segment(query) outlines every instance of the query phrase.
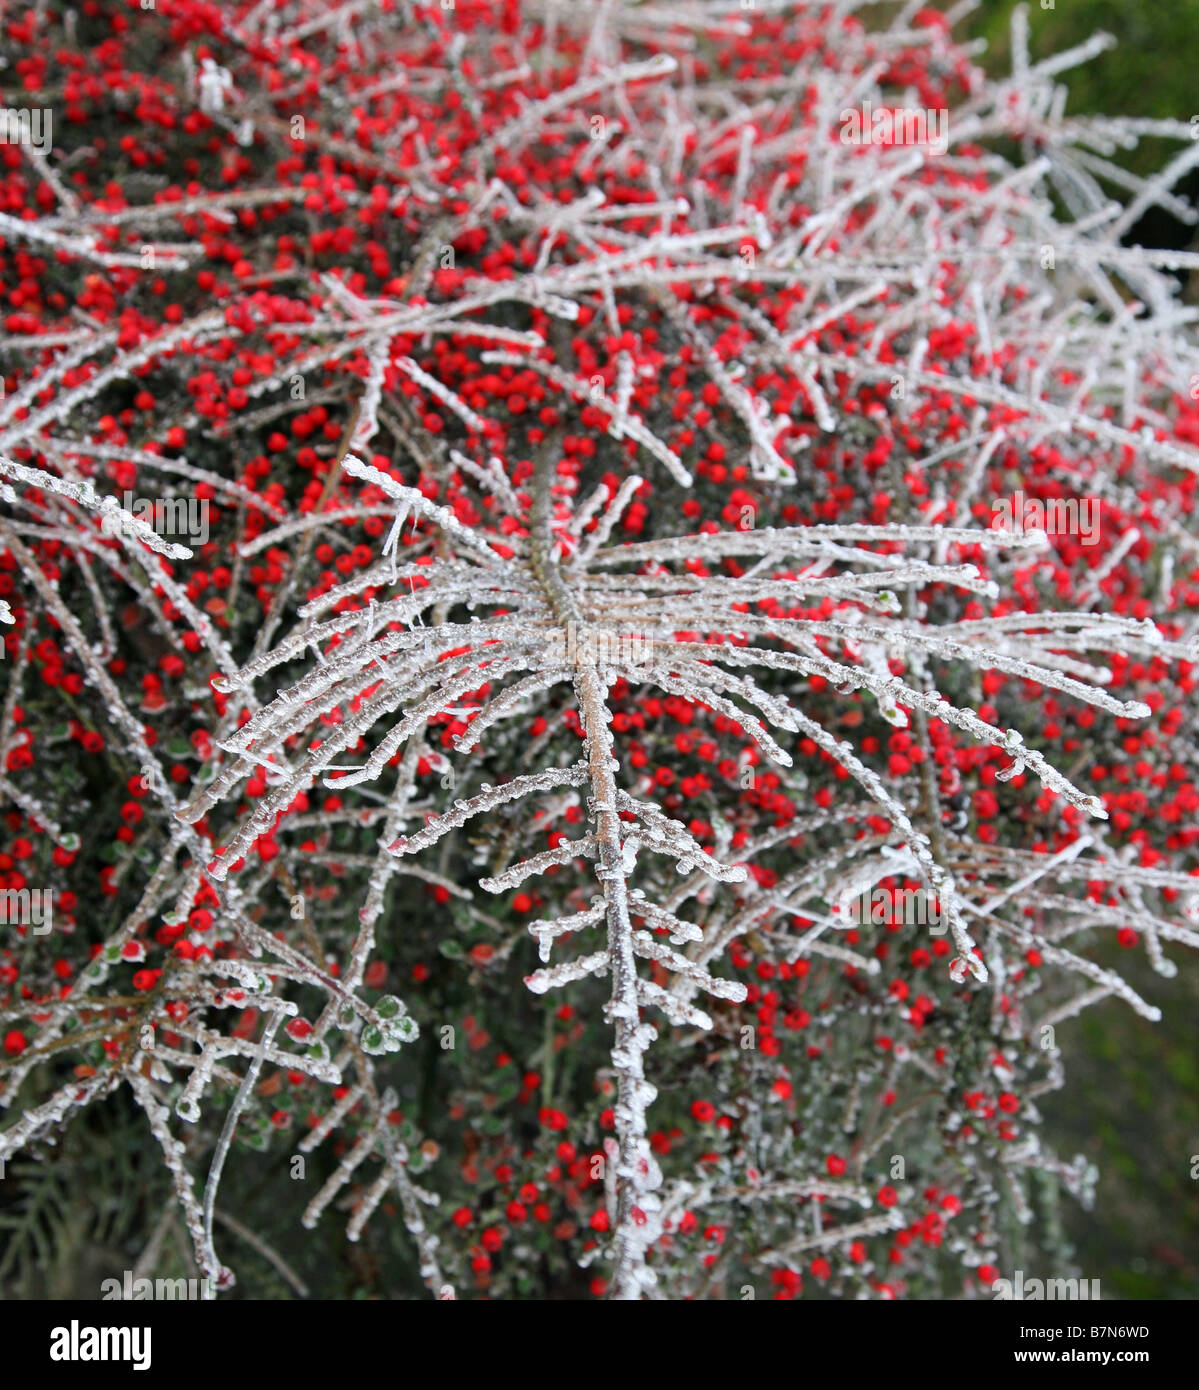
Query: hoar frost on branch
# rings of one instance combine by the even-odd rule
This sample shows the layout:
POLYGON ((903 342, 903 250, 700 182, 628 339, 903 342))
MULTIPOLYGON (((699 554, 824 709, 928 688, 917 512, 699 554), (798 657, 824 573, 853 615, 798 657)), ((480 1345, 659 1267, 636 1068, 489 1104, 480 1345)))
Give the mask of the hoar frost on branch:
POLYGON ((1113 169, 1109 156, 1143 134, 1189 139, 1186 123, 1067 119, 1058 74, 1102 44, 1033 64, 1023 9, 1014 19, 1012 78, 985 82, 937 16, 908 7, 884 29, 860 5, 550 4, 532 10, 460 0, 456 9, 231 5, 198 54, 179 44, 144 101, 218 140, 236 187, 193 179, 144 201, 78 196, 42 161, 42 216, 2 221, 8 243, 82 269, 92 299, 80 321, 17 315, 0 415, 1 546, 13 565, 2 792, 71 865, 82 840, 60 826, 71 795, 39 778, 23 713, 43 633, 94 707, 99 739, 155 833, 103 879, 112 915, 70 922, 98 948, 68 992, 7 997, 0 1159, 54 1138, 78 1110, 126 1085, 160 1146, 199 1270, 226 1288, 233 1277, 214 1245, 221 1182, 237 1136, 260 1134, 264 1068, 312 1086, 306 1156, 337 1135, 337 1162, 301 1216, 310 1229, 333 1203, 349 1208, 350 1239, 394 1196, 428 1289, 449 1298, 487 1257, 446 1250, 433 1143, 402 1127, 388 1059, 419 1039, 414 1000, 372 996, 408 883, 470 926, 504 934, 496 968, 538 946, 530 993, 605 991, 599 1094, 612 1097, 603 1200, 579 1258, 617 1299, 708 1293, 721 1268, 678 1253, 701 1211, 711 1230, 749 1223, 735 1260, 798 1288, 800 1255, 889 1296, 868 1244, 920 1221, 916 1203, 870 1178, 906 1126, 923 1125, 964 1155, 975 1239, 949 1242, 960 1264, 987 1271, 1000 1256, 999 1204, 1029 1220, 1026 1172, 1049 1173, 1085 1197, 1090 1176, 1040 1148, 1034 1101, 1063 1077, 1054 1026, 1112 995, 1152 1020, 1157 1009, 1086 949, 1090 934, 1133 933, 1159 974, 1174 972, 1165 944, 1197 945, 1192 839, 1144 854, 1122 793, 1084 789, 1094 761, 1059 725, 1120 732, 1153 773, 1160 736, 1140 738, 1165 674, 1187 695, 1198 647, 1188 577, 1199 421, 1181 397, 1199 364, 1168 272, 1197 261, 1120 245, 1140 209, 1168 205, 1193 148, 1145 184, 1113 169), (824 1077, 767 1076, 779 1044, 753 1063, 767 1104, 730 1080, 746 1139, 666 1177, 658 1075, 729 1078, 762 989, 734 978, 757 960, 760 980, 821 980, 824 1077), (1023 487, 1091 496, 1121 538, 1092 573, 1073 538, 991 528, 991 499, 1023 487), (880 985, 894 919, 846 932, 845 903, 914 886, 934 901, 953 945, 914 933, 910 968, 942 970, 941 986, 880 985), (646 771, 647 711, 666 709, 740 749, 681 797, 646 771), (948 106, 948 149, 839 139, 844 110, 948 106), (217 542, 171 542, 117 500, 133 483, 203 497, 216 513, 217 542), (546 910, 518 930, 481 908, 476 886, 500 902, 541 893, 546 910), (1026 1111, 980 1134, 960 1111, 987 1111, 992 1082, 1026 1111), (836 1129, 854 1145, 847 1161, 813 1173, 811 1147, 836 1129), (201 259, 231 267, 217 307, 198 307, 215 280, 201 259), (153 319, 170 276, 191 310, 153 319), (1015 138, 1028 156, 1014 167, 994 147, 1015 138), (70 1080, 55 1064, 100 1049, 70 1080), (1104 180, 1132 188, 1127 208, 1103 193, 1104 180), (127 648, 154 674, 137 688, 127 648))

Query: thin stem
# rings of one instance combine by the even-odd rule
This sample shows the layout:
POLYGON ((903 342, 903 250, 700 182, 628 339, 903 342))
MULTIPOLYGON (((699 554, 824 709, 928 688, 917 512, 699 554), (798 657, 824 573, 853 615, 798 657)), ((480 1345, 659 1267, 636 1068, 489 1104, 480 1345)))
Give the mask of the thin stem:
POLYGON ((632 1301, 640 1297, 646 1243, 641 1230, 648 1224, 646 1206, 650 1176, 645 1109, 654 1092, 644 1079, 643 1055, 655 1031, 640 1023, 635 960, 623 856, 606 688, 587 638, 584 617, 553 556, 555 547, 552 531, 552 487, 560 434, 554 433, 542 447, 533 482, 530 551, 530 563, 560 627, 575 634, 579 654, 573 680, 584 732, 591 790, 590 809, 598 847, 595 875, 604 894, 612 991, 608 1012, 616 1033, 611 1057, 619 1085, 615 1121, 619 1149, 617 1218, 614 1235, 615 1269, 611 1298, 632 1301))

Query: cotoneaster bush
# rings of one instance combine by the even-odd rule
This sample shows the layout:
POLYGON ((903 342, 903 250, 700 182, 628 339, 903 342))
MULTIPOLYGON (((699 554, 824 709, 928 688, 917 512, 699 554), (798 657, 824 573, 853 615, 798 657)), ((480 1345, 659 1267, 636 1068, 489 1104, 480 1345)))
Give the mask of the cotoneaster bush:
POLYGON ((1069 1074, 1054 1029, 1108 996, 1158 1017, 1113 967, 1113 951, 1143 952, 1164 976, 1196 937, 1195 630, 1196 355, 1171 273, 1196 262, 1121 244, 1198 147, 1152 184, 1105 184, 1107 154, 1147 133, 1190 142, 1187 123, 1066 118, 1056 75, 1103 44, 1033 66, 1018 11, 1010 80, 985 81, 936 11, 795 3, 540 5, 84 4, 6 17, 4 102, 53 113, 52 145, 3 148, 0 593, 8 606, 0 742, 7 922, 0 959, 0 1157, 54 1161, 55 1144, 107 1113, 123 1143, 162 1154, 125 1249, 151 1275, 177 1235, 198 1273, 250 1297, 296 1291, 474 1298, 983 1297, 1021 1261, 1068 1261, 1055 1232, 1058 1192, 1089 1202, 1096 1174, 1040 1142, 1041 1112, 1069 1074), (50 893, 49 931, 22 891, 50 893))

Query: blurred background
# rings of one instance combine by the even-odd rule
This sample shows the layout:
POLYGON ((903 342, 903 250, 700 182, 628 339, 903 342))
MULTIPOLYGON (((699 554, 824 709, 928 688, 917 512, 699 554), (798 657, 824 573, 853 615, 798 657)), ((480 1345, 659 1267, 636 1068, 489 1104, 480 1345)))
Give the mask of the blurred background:
MULTIPOLYGON (((1199 114, 1199 86, 1194 79, 1199 62, 1199 0, 1170 0, 1164 5, 1131 0, 1028 0, 1031 57, 1034 62, 1082 43, 1099 30, 1110 34, 1117 42, 1103 53, 1059 78, 1070 92, 1067 114, 1125 115, 1186 121, 1199 114)), ((1016 0, 979 0, 978 7, 956 25, 955 37, 987 40, 987 51, 975 59, 994 77, 1010 73, 1010 26, 1016 0)), ((1197 230, 1160 209, 1151 209, 1124 240, 1129 244, 1199 250, 1197 230)), ((1149 138, 1115 156, 1113 161, 1143 177, 1152 175, 1180 153, 1178 142, 1149 138)), ((1175 186, 1175 192, 1199 205, 1199 170, 1193 170, 1175 186)), ((1188 302, 1199 302, 1199 275, 1194 275, 1185 289, 1188 302)), ((936 0, 935 7, 948 13, 954 6, 946 0, 936 0)))

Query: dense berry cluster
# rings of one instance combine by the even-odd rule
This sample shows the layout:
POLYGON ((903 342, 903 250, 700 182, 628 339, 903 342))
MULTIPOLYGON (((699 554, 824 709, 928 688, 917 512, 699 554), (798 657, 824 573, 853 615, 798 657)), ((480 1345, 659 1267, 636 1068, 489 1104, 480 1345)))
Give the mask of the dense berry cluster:
POLYGON ((1169 198, 1170 174, 1111 202, 1107 156, 1143 133, 1188 140, 1186 123, 1066 119, 1056 74, 1102 44, 1034 66, 1018 14, 1011 80, 987 83, 931 9, 886 22, 850 3, 254 3, 81 3, 4 19, 4 101, 47 120, 1 148, 0 613, 4 613, 0 873, 0 1158, 51 1147, 111 1096, 166 1160, 142 1231, 177 1221, 202 1275, 231 1287, 221 1221, 256 1226, 256 1249, 342 1250, 342 1230, 372 1251, 353 1285, 441 1296, 882 1297, 984 1294, 1044 1227, 1059 1185, 1086 1202, 1095 1174, 1041 1144, 1040 1103, 1064 1081, 1057 1025, 1110 995, 1158 1016, 1117 970, 1122 947, 1172 975, 1174 947, 1199 945, 1195 738, 1199 366, 1169 272, 1196 263, 1122 245, 1141 209, 1169 198))

